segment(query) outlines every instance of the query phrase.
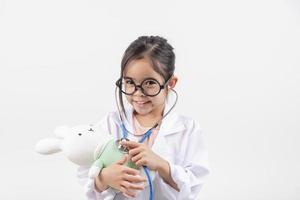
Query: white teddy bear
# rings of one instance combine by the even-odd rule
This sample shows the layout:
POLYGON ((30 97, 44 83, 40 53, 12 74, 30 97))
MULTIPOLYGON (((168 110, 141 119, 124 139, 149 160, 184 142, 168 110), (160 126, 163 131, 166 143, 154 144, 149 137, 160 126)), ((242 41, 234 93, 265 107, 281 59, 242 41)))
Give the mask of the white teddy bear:
MULTIPOLYGON (((48 154, 52 154, 60 152, 63 152, 66 157, 72 162, 80 166, 91 166, 89 172, 89 178, 95 178, 99 173, 103 167, 107 167, 111 164, 116 162, 122 158, 126 152, 119 145, 119 141, 115 141, 112 137, 107 134, 105 134, 98 128, 93 125, 78 125, 71 128, 67 126, 63 126, 56 128, 54 132, 56 137, 54 138, 48 138, 40 140, 36 145, 35 149, 38 153, 47 155, 48 154)), ((124 164, 130 167, 137 169, 140 169, 143 176, 146 176, 142 168, 139 168, 133 163, 129 160, 124 164)), ((154 176, 153 172, 151 172, 151 182, 154 176)), ((113 199, 114 195, 108 198, 109 199, 113 199)), ((116 190, 112 191, 120 192, 116 190)))

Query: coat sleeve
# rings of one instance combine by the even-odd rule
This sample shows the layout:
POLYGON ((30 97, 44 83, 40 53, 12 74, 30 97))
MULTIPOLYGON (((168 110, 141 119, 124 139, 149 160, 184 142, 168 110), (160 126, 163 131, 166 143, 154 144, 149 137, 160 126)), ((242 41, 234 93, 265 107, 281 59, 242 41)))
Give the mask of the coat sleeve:
MULTIPOLYGON (((109 187, 109 188, 101 192, 98 192, 95 187, 95 180, 88 177, 88 173, 90 168, 89 166, 80 166, 77 170, 77 177, 79 184, 83 187, 85 195, 86 196, 88 200, 102 200, 113 199, 116 193, 113 189, 109 187)), ((104 132, 111 135, 112 133, 117 131, 116 128, 115 123, 113 123, 112 118, 113 112, 109 113, 100 120, 100 122, 95 125, 100 127, 104 132)))
POLYGON ((183 149, 181 153, 177 154, 184 158, 178 159, 182 161, 175 163, 169 161, 171 175, 173 179, 177 185, 180 191, 179 192, 171 187, 171 186, 164 182, 162 178, 159 179, 160 183, 160 187, 162 191, 168 199, 191 200, 196 199, 204 183, 205 183, 210 172, 207 150, 203 139, 202 129, 194 120, 191 126, 187 132, 187 137, 182 145, 183 149))
POLYGON ((77 170, 77 176, 79 184, 83 187, 85 196, 86 196, 88 200, 100 200, 113 199, 115 195, 115 192, 110 188, 107 189, 101 192, 98 192, 95 187, 95 183, 94 179, 92 179, 88 178, 88 172, 90 167, 80 166, 77 170))

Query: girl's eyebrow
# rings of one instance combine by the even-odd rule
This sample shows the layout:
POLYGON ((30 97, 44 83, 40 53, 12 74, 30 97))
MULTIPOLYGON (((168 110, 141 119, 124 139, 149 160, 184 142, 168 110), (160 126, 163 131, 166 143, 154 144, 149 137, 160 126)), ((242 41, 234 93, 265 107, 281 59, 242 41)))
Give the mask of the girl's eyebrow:
POLYGON ((130 79, 135 80, 134 78, 126 76, 122 77, 126 79, 130 79))
MULTIPOLYGON (((131 77, 125 76, 124 77, 125 79, 129 79, 136 80, 136 79, 131 77)), ((158 80, 153 77, 147 77, 141 80, 149 79, 153 79, 158 80)))

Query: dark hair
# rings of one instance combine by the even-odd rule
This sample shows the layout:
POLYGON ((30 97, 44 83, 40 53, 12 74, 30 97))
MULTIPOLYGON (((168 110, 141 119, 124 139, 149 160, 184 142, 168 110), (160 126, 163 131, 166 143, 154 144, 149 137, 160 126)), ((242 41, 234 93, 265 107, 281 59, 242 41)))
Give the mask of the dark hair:
MULTIPOLYGON (((152 62, 153 70, 160 74, 166 82, 173 74, 175 69, 175 55, 173 51, 173 47, 169 44, 165 38, 158 36, 140 36, 135 40, 131 43, 125 51, 121 63, 121 72, 120 77, 122 77, 125 68, 130 61, 145 58, 149 59, 152 62)), ((121 110, 124 114, 127 118, 125 111, 122 94, 121 90, 119 90, 119 99, 122 110, 121 110)))

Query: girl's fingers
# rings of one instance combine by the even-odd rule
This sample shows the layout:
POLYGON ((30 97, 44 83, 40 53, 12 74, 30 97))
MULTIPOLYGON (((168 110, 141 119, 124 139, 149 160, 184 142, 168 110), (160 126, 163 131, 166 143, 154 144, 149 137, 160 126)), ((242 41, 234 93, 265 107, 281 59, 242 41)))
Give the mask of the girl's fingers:
POLYGON ((123 192, 122 194, 126 197, 129 198, 134 198, 132 197, 127 194, 123 192))
POLYGON ((144 184, 133 184, 131 183, 129 187, 129 189, 134 190, 144 190, 145 186, 144 184))
POLYGON ((137 143, 139 142, 129 141, 122 141, 121 144, 127 147, 131 148, 135 148, 140 146, 143 144, 137 143))
POLYGON ((140 171, 135 169, 124 166, 123 172, 127 174, 135 175, 139 175, 140 173, 140 171))
POLYGON ((147 166, 148 163, 147 160, 146 160, 142 158, 135 162, 136 165, 140 167, 141 166, 147 166))
POLYGON ((132 162, 137 163, 135 162, 139 160, 143 157, 142 153, 140 153, 136 155, 131 158, 132 162))
POLYGON ((134 155, 138 154, 143 151, 143 149, 139 147, 132 149, 129 150, 128 154, 131 156, 136 156, 134 155))
POLYGON ((126 188, 122 186, 119 187, 121 188, 117 189, 123 193, 127 192, 126 191, 126 188))
POLYGON ((124 196, 130 199, 135 197, 135 194, 129 195, 131 194, 126 193, 122 193, 124 196))
POLYGON ((139 175, 134 175, 126 174, 124 177, 124 179, 130 182, 137 183, 142 182, 146 182, 147 180, 146 178, 139 175))
POLYGON ((123 181, 122 184, 123 188, 124 186, 127 191, 130 190, 143 190, 144 188, 144 183, 140 184, 135 184, 131 183, 128 181, 123 181))
POLYGON ((123 193, 123 195, 129 198, 135 197, 135 193, 132 191, 127 190, 124 186, 121 186, 119 190, 123 193))
POLYGON ((128 158, 128 155, 125 155, 125 156, 116 162, 116 164, 122 165, 125 164, 128 158))

